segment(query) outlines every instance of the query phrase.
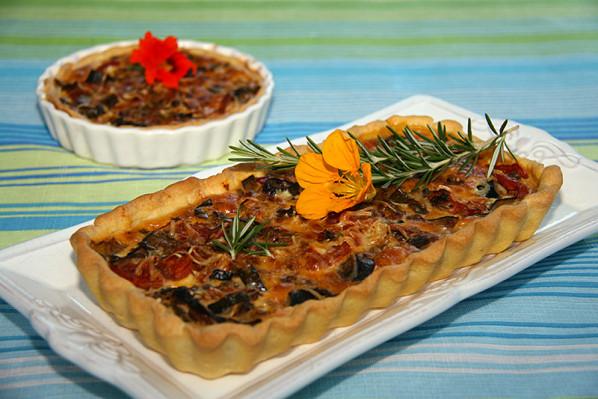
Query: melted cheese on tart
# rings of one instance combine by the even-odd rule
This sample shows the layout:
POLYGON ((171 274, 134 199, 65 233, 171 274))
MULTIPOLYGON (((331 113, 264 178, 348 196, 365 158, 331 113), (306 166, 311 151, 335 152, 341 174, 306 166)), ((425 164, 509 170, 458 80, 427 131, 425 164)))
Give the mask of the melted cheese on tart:
POLYGON ((112 270, 167 306, 185 321, 206 324, 229 322, 254 324, 289 306, 337 295, 346 288, 363 280, 377 268, 401 263, 409 254, 422 250, 441 237, 452 233, 476 218, 482 217, 504 202, 518 200, 536 189, 538 183, 516 163, 497 165, 490 180, 486 179, 487 161, 478 163, 470 173, 466 174, 456 168, 449 169, 425 187, 419 186, 416 181, 407 181, 400 187, 378 188, 375 199, 338 213, 332 213, 320 220, 307 220, 296 214, 294 206, 301 189, 290 172, 271 172, 263 177, 251 176, 244 180, 241 189, 207 198, 154 230, 133 232, 95 245, 96 249, 106 258, 112 270), (237 209, 241 209, 241 217, 247 219, 252 217, 265 226, 255 241, 275 243, 270 249, 272 257, 243 252, 233 260, 229 254, 215 247, 212 242, 223 238, 222 225, 230 221, 237 209))

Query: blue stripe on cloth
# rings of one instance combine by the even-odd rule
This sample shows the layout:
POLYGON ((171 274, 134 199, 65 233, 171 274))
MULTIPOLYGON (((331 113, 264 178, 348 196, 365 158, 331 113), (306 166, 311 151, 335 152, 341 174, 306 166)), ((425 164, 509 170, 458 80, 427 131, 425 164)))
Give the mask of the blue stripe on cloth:
MULTIPOLYGON (((282 142, 287 138, 296 138, 332 129, 342 124, 342 121, 302 122, 268 123, 256 138, 257 143, 272 144, 282 142)), ((598 118, 591 118, 594 122, 575 123, 576 118, 567 118, 566 120, 548 119, 519 120, 519 122, 537 127, 547 131, 557 138, 564 140, 582 140, 595 138, 598 133, 598 118)), ((24 145, 31 144, 53 146, 58 146, 57 142, 50 137, 45 127, 41 127, 36 133, 32 132, 25 135, 21 134, 13 134, 12 128, 4 128, 0 125, 0 145, 24 145)))
POLYGON ((547 280, 565 278, 569 279, 575 277, 587 278, 589 279, 594 278, 598 278, 598 272, 572 273, 562 273, 561 270, 556 271, 533 271, 533 270, 527 273, 520 273, 515 277, 511 277, 509 281, 521 281, 533 279, 539 280, 537 279, 547 280))
POLYGON ((534 340, 576 340, 594 338, 598 338, 598 332, 592 333, 573 333, 567 332, 560 334, 518 333, 505 333, 485 331, 476 331, 472 329, 468 329, 461 332, 447 332, 434 330, 434 332, 430 335, 415 334, 417 332, 410 332, 402 335, 392 340, 407 341, 420 340, 420 339, 433 337, 436 338, 454 338, 458 337, 477 338, 497 338, 511 340, 529 339, 534 340))
POLYGON ((598 323, 563 322, 541 322, 527 321, 523 322, 513 321, 494 320, 492 321, 481 321, 459 322, 454 322, 447 324, 435 324, 429 323, 422 326, 415 327, 414 330, 438 329, 441 328, 456 328, 472 326, 497 326, 502 327, 502 326, 526 328, 526 329, 539 327, 544 328, 570 328, 577 329, 598 328, 598 323))
POLYGON ((480 294, 476 296, 465 299, 465 301, 486 301, 505 297, 508 293, 508 298, 514 298, 518 297, 523 298, 527 297, 532 298, 532 297, 536 298, 540 297, 549 298, 569 298, 590 299, 594 299, 598 298, 598 293, 588 293, 566 292, 555 292, 551 291, 523 293, 519 292, 511 292, 511 290, 504 290, 508 292, 501 295, 494 295, 480 294))
POLYGON ((51 210, 29 211, 0 211, 0 219, 14 215, 23 216, 45 216, 49 216, 69 214, 70 215, 90 215, 94 216, 108 211, 110 209, 86 209, 84 210, 51 210))
POLYGON ((514 284, 506 284, 504 283, 489 289, 484 292, 492 292, 501 291, 506 289, 510 289, 514 286, 525 289, 530 288, 551 288, 555 287, 564 288, 589 288, 598 289, 598 285, 596 282, 576 281, 571 281, 563 282, 553 281, 548 283, 542 282, 529 282, 525 283, 517 282, 514 284))
POLYGON ((4 217, 0 218, 0 231, 38 230, 59 229, 63 229, 78 224, 82 223, 94 218, 98 214, 91 214, 86 215, 56 216, 47 216, 40 218, 16 216, 17 217, 4 217))
MULTIPOLYGON (((509 374, 499 374, 488 371, 492 378, 485 378, 469 370, 451 369, 443 369, 431 367, 401 367, 381 369, 373 365, 364 365, 357 369, 349 370, 344 368, 334 371, 302 391, 293 398, 308 398, 323 397, 353 399, 366 397, 373 398, 383 398, 388 391, 406 398, 430 397, 441 392, 442 399, 462 399, 467 391, 473 396, 478 392, 482 393, 501 392, 503 397, 529 398, 548 397, 571 397, 573 381, 592 381, 596 376, 596 371, 566 370, 532 374, 518 374, 514 371, 509 374), (559 381, 571 381, 571 383, 555 383, 555 378, 559 381)), ((577 384, 581 387, 574 391, 577 397, 595 397, 595 388, 590 384, 577 384)))
POLYGON ((6 335, 4 336, 0 336, 0 342, 5 341, 30 340, 43 340, 42 336, 37 335, 31 336, 33 335, 6 335))

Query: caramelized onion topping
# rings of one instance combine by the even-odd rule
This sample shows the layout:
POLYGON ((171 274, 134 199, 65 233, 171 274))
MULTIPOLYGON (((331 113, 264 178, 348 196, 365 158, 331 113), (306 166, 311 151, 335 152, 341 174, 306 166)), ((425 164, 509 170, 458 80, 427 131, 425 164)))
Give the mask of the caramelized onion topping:
POLYGON ((535 189, 535 182, 519 167, 499 164, 491 179, 486 179, 486 169, 479 165, 469 174, 451 168, 426 187, 407 184, 401 187, 378 188, 375 199, 318 220, 306 220, 295 212, 295 204, 300 191, 292 172, 270 172, 264 177, 252 176, 244 180, 238 190, 204 199, 177 217, 164 222, 163 227, 151 232, 137 232, 135 238, 128 242, 109 240, 95 245, 114 271, 168 306, 185 321, 206 324, 226 322, 254 324, 274 314, 284 308, 337 295, 345 289, 368 278, 376 269, 399 264, 410 254, 424 249, 478 217, 486 215, 502 201, 515 201, 535 189), (270 256, 248 250, 239 253, 235 259, 209 244, 213 240, 222 240, 223 227, 230 224, 238 208, 242 221, 255 216, 257 222, 265 226, 255 240, 279 245, 269 246, 270 256))

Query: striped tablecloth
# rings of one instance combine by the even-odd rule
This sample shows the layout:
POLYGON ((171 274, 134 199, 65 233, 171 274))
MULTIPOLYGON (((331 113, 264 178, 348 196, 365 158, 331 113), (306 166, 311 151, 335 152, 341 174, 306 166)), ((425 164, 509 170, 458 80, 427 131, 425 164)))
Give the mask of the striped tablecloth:
MULTIPOLYGON (((272 143, 334 127, 417 93, 431 94, 477 112, 513 119, 545 129, 591 159, 598 159, 598 4, 597 0, 417 1, 229 1, 152 0, 148 5, 137 1, 11 0, 0 2, 0 248, 85 221, 143 193, 154 191, 205 167, 201 165, 154 171, 112 168, 75 157, 51 139, 37 112, 34 91, 37 78, 53 60, 93 44, 140 37, 146 31, 234 46, 263 60, 274 73, 277 86, 273 105, 265 129, 257 136, 260 143, 272 143)), ((462 303, 425 324, 378 347, 325 376, 296 394, 296 398, 410 397, 598 397, 598 236, 592 236, 550 257, 505 282, 462 303)), ((20 314, 0 299, 0 398, 114 398, 126 395, 54 354, 20 314)))

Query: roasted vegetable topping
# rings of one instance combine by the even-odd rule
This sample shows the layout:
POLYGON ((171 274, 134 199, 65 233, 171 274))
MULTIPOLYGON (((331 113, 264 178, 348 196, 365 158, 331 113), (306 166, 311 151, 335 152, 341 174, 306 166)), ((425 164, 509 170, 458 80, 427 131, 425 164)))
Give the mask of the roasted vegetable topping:
POLYGON ((232 113, 245 106, 258 96, 261 89, 261 80, 258 74, 243 65, 239 65, 204 54, 192 53, 186 50, 180 51, 196 68, 195 72, 191 69, 178 82, 178 88, 167 87, 163 84, 148 85, 143 67, 132 64, 129 59, 129 54, 114 56, 97 65, 80 67, 69 72, 67 76, 61 76, 53 81, 60 90, 59 99, 56 100, 94 122, 119 126, 160 126, 199 121, 216 118, 232 113))
POLYGON ((264 176, 251 176, 244 179, 239 189, 204 199, 151 232, 138 232, 129 244, 112 239, 95 246, 109 262, 113 270, 168 306, 185 321, 206 324, 229 322, 253 324, 273 315, 282 308, 337 295, 345 289, 366 279, 378 269, 399 264, 412 253, 425 249, 440 238, 457 230, 477 216, 485 214, 506 201, 515 201, 536 187, 521 167, 498 163, 491 177, 486 177, 486 167, 482 164, 468 173, 456 167, 447 169, 426 187, 409 184, 379 188, 373 201, 364 202, 338 213, 332 212, 322 219, 308 220, 295 213, 295 207, 299 190, 292 172, 287 171, 271 171, 264 176))

